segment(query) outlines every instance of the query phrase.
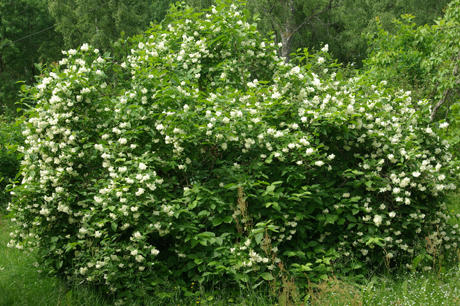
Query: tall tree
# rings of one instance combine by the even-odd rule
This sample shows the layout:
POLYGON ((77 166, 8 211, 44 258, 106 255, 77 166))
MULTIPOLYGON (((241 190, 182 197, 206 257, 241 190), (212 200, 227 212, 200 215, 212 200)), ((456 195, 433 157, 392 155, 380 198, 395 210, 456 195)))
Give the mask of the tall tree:
POLYGON ((48 11, 47 4, 47 0, 0 0, 0 113, 13 109, 15 101, 18 101, 18 95, 20 87, 19 81, 24 81, 29 84, 35 82, 34 76, 40 73, 34 63, 51 63, 59 58, 63 42, 61 36, 55 33, 52 28, 54 24, 54 20, 48 11))
POLYGON ((123 33, 127 36, 132 36, 141 33, 147 29, 152 19, 154 11, 153 0, 49 0, 49 10, 52 16, 56 18, 57 24, 56 28, 58 32, 62 34, 67 48, 75 48, 84 43, 89 43, 93 46, 107 50, 110 49, 111 42, 118 40, 123 33))
POLYGON ((248 0, 248 5, 253 15, 257 14, 261 17, 258 22, 259 30, 266 34, 274 32, 276 41, 283 43, 279 54, 288 58, 291 51, 300 48, 320 48, 325 44, 329 44, 329 49, 340 62, 347 63, 355 62, 360 66, 367 53, 367 39, 361 35, 376 31, 376 17, 391 34, 397 30, 391 22, 404 14, 411 14, 416 16, 414 22, 419 26, 426 24, 432 25, 434 20, 442 15, 450 0, 378 0, 374 1, 362 0, 248 0))
POLYGON ((273 31, 275 35, 275 39, 282 44, 280 52, 280 55, 289 61, 295 35, 298 35, 306 28, 313 32, 320 28, 328 29, 331 24, 330 15, 332 10, 342 4, 339 0, 248 0, 248 3, 253 13, 260 14, 262 30, 268 31, 273 31))
POLYGON ((333 22, 328 34, 319 32, 317 34, 324 37, 323 41, 329 43, 330 49, 339 61, 345 63, 355 62, 360 66, 367 53, 367 39, 366 35, 377 31, 377 21, 391 34, 395 34, 399 29, 393 21, 400 18, 405 14, 410 14, 414 16, 413 21, 416 26, 433 25, 435 19, 442 17, 448 5, 451 0, 379 0, 375 1, 361 0, 344 0, 344 5, 336 8, 332 12, 331 18, 333 22))

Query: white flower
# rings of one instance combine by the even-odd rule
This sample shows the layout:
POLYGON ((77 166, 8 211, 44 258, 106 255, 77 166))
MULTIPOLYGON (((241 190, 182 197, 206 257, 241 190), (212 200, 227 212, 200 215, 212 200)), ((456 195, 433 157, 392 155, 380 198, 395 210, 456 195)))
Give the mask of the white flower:
POLYGON ((449 123, 445 122, 443 123, 441 123, 440 126, 441 129, 447 128, 449 125, 449 123))
POLYGON ((127 139, 125 138, 121 138, 117 141, 121 144, 122 144, 122 145, 127 143, 127 139))
POLYGON ((318 59, 318 63, 321 64, 325 62, 323 61, 325 61, 323 57, 319 57, 318 59))
POLYGON ((320 50, 323 52, 328 52, 328 44, 324 45, 324 47, 320 50))
POLYGON ((350 197, 350 193, 345 193, 344 192, 343 197, 346 198, 350 197))
POLYGON ((247 239, 245 243, 246 246, 249 247, 251 243, 251 240, 249 239, 247 239))
POLYGON ((323 161, 317 161, 316 160, 315 165, 320 167, 325 164, 324 163, 323 161))
POLYGON ((393 218, 396 216, 396 213, 394 212, 390 212, 389 215, 392 219, 393 218))
POLYGON ((147 167, 144 163, 140 163, 139 165, 139 169, 142 170, 148 169, 147 168, 147 167))
POLYGON ((378 228, 380 226, 382 221, 382 217, 379 215, 375 215, 373 219, 373 221, 378 228))
POLYGON ((82 45, 80 49, 82 51, 88 51, 89 47, 87 43, 86 43, 82 45))
POLYGON ((418 177, 422 174, 420 172, 416 171, 411 174, 415 177, 418 177))
POLYGON ((139 196, 143 194, 145 190, 146 189, 140 188, 139 188, 137 192, 134 194, 137 196, 139 196))

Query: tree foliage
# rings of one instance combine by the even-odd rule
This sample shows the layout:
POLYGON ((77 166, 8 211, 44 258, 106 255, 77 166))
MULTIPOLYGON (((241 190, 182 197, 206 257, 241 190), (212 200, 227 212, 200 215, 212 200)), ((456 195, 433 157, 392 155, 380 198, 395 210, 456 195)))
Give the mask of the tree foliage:
POLYGON ((154 14, 153 8, 162 9, 163 7, 154 7, 151 0, 119 0, 115 1, 87 0, 48 0, 50 13, 56 20, 56 29, 63 36, 65 44, 67 48, 74 48, 85 43, 89 43, 94 46, 109 51, 111 43, 118 40, 122 33, 127 36, 131 36, 142 33, 148 28, 154 14))
POLYGON ((398 27, 392 22, 396 19, 400 19, 402 15, 409 14, 415 16, 412 20, 417 26, 433 25, 435 20, 443 15, 450 0, 429 0, 417 1, 413 0, 405 1, 382 0, 376 1, 354 0, 345 0, 342 5, 332 10, 331 23, 328 34, 321 31, 317 33, 318 39, 328 43, 331 47, 331 51, 340 63, 355 63, 361 66, 362 62, 367 56, 367 36, 379 31, 377 25, 380 24, 389 34, 393 35, 398 31, 398 27))
POLYGON ((457 102, 459 95, 459 76, 460 48, 456 42, 460 39, 460 1, 452 1, 447 8, 443 18, 439 18, 434 25, 419 27, 413 22, 415 16, 409 15, 403 16, 403 20, 394 22, 394 26, 398 31, 393 35, 384 29, 383 25, 379 24, 379 32, 371 41, 372 52, 366 62, 366 68, 374 80, 387 80, 397 87, 412 91, 417 100, 422 99, 427 99, 431 105, 430 120, 438 125, 451 124, 449 131, 449 138, 455 147, 460 141, 458 130, 460 126, 459 106, 457 102))
MULTIPOLYGON (((341 2, 336 0, 285 0, 281 1, 275 0, 269 0, 257 1, 249 0, 248 3, 254 14, 260 15, 260 29, 265 32, 273 32, 275 36, 275 41, 280 43, 281 48, 280 55, 289 61, 294 41, 296 36, 305 35, 309 32, 326 29, 330 26, 330 18, 331 10, 339 6, 341 2)), ((309 47, 313 44, 307 41, 306 45, 297 44, 296 47, 309 47)))
POLYGON ((294 58, 295 65, 278 57, 276 43, 262 38, 255 26, 248 23, 248 11, 225 0, 201 14, 180 6, 174 7, 163 23, 129 41, 128 53, 120 61, 86 44, 65 52, 66 57, 42 77, 40 83, 26 93, 38 105, 24 116, 26 143, 21 171, 22 182, 13 187, 14 197, 9 208, 21 230, 12 234, 10 246, 27 251, 38 247, 42 259, 42 269, 99 285, 122 301, 147 294, 163 295, 157 286, 166 281, 185 286, 187 280, 208 284, 225 280, 244 286, 295 276, 298 286, 307 285, 307 280, 319 280, 334 272, 364 276, 370 267, 386 263, 390 268, 394 257, 412 269, 425 266, 434 252, 425 246, 425 236, 437 249, 456 250, 459 236, 448 224, 449 215, 443 202, 446 193, 457 187, 456 164, 452 161, 445 141, 439 143, 437 134, 429 126, 428 108, 422 100, 415 109, 409 94, 367 77, 346 79, 331 59, 326 45, 317 55, 303 51, 294 58))
POLYGON ((35 63, 51 63, 59 58, 62 47, 62 39, 52 31, 45 31, 36 35, 34 34, 52 26, 54 21, 47 11, 47 1, 43 0, 2 0, 0 3, 0 113, 6 112, 12 112, 14 108, 14 103, 19 101, 20 81, 32 85, 35 81, 35 76, 40 74, 40 70, 36 67, 35 63))

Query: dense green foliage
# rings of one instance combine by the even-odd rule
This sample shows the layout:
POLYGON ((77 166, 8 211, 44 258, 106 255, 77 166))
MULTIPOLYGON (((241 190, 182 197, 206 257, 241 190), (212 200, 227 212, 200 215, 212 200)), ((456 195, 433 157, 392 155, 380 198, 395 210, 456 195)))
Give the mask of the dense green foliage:
POLYGON ((443 133, 448 139, 453 148, 454 154, 458 154, 458 145, 460 141, 459 129, 460 125, 460 108, 458 102, 460 48, 457 43, 460 39, 460 1, 456 0, 451 2, 443 18, 438 19, 435 25, 419 27, 413 22, 414 17, 410 15, 405 15, 403 21, 395 21, 396 34, 392 35, 380 25, 378 34, 371 41, 372 52, 364 64, 370 78, 376 82, 387 80, 393 86, 411 92, 416 100, 428 99, 430 106, 430 120, 436 123, 435 126, 444 126, 450 122, 450 128, 443 133))
POLYGON ((331 47, 331 51, 340 62, 345 63, 353 62, 361 66, 363 60, 367 58, 368 53, 367 38, 368 34, 372 37, 373 33, 378 32, 377 24, 380 24, 389 34, 395 34, 398 30, 393 21, 396 19, 400 19, 402 15, 409 14, 415 16, 412 21, 418 26, 433 25, 435 20, 444 15, 447 6, 451 0, 381 0, 377 1, 355 0, 344 0, 343 5, 338 7, 332 11, 331 22, 328 33, 324 31, 315 31, 316 41, 321 41, 328 42, 331 47))
POLYGON ((24 140, 21 133, 22 129, 20 125, 15 123, 11 118, 1 116, 0 119, 0 213, 5 211, 7 204, 11 197, 9 193, 6 191, 6 187, 12 179, 14 181, 15 177, 19 170, 20 164, 20 155, 17 151, 18 146, 24 145, 24 140))
MULTIPOLYGON (((247 305, 255 306, 277 305, 309 305, 322 306, 379 305, 384 306, 401 303, 408 305, 434 305, 457 306, 456 299, 459 295, 460 287, 459 271, 458 267, 452 267, 445 274, 438 271, 410 273, 396 273, 390 276, 379 275, 365 281, 360 285, 344 280, 333 278, 313 284, 308 290, 308 295, 302 299, 297 295, 287 300, 286 288, 281 283, 271 287, 259 286, 255 290, 250 287, 240 290, 235 290, 224 281, 221 286, 211 287, 205 287, 195 282, 180 287, 171 283, 162 286, 162 298, 153 295, 149 296, 136 297, 134 302, 128 305, 133 306, 203 305, 212 306, 247 305)), ((97 292, 94 287, 84 286, 78 283, 70 283, 54 278, 45 277, 35 266, 34 253, 24 254, 19 250, 5 247, 10 239, 9 233, 15 229, 4 219, 0 224, 0 305, 24 305, 45 306, 54 305, 95 306, 114 306, 113 300, 97 292)))
POLYGON ((270 32, 274 32, 277 41, 283 43, 281 53, 288 54, 300 48, 306 48, 319 50, 325 43, 329 44, 331 52, 338 61, 345 64, 350 63, 357 63, 360 67, 367 54, 367 40, 364 35, 376 32, 376 20, 378 20, 389 33, 393 34, 396 30, 391 22, 404 14, 411 14, 416 16, 414 20, 417 25, 433 24, 435 19, 443 15, 443 10, 448 6, 449 0, 400 1, 386 0, 371 1, 361 0, 285 0, 281 1, 273 0, 248 0, 248 5, 253 15, 259 15, 258 26, 259 30, 266 35, 270 32))
POLYGON ((52 67, 26 95, 37 103, 24 117, 26 143, 21 171, 22 182, 14 187, 14 198, 9 208, 21 230, 13 234, 9 246, 28 251, 38 248, 43 269, 102 286, 122 300, 157 291, 157 286, 165 281, 183 284, 187 279, 206 284, 218 282, 224 277, 243 286, 295 277, 301 287, 311 280, 325 278, 332 273, 332 262, 336 271, 362 277, 375 265, 391 267, 395 258, 411 269, 429 269, 436 249, 448 252, 457 248, 459 234, 446 223, 450 218, 444 203, 445 195, 456 187, 458 169, 449 152, 447 142, 440 140, 429 124, 428 102, 423 100, 414 104, 409 94, 367 77, 346 79, 331 61, 327 45, 317 54, 301 53, 290 64, 278 57, 275 43, 262 38, 255 26, 247 23, 249 12, 225 1, 200 15, 187 8, 176 7, 162 24, 127 42, 129 53, 120 61, 86 44, 77 50, 68 50, 57 67, 52 67))
POLYGON ((13 114, 15 109, 14 103, 19 101, 20 82, 31 84, 35 83, 35 76, 41 72, 37 69, 36 64, 45 63, 49 64, 57 59, 63 46, 61 37, 50 31, 45 31, 37 35, 29 36, 54 25, 54 19, 48 14, 47 0, 0 0, 0 114, 4 113, 13 114))
MULTIPOLYGON (((111 43, 118 40, 121 34, 127 37, 144 32, 150 24, 162 21, 173 0, 112 1, 50 0, 0 0, 0 113, 15 114, 14 104, 20 100, 18 95, 20 86, 17 82, 36 83, 34 76, 40 74, 40 69, 35 64, 49 65, 59 60, 61 49, 68 48, 75 48, 84 43, 89 43, 104 52, 111 51, 111 43)), ((414 21, 417 25, 432 24, 435 18, 442 15, 449 0, 397 1, 381 0, 377 1, 319 0, 286 0, 282 1, 264 0, 257 1, 249 0, 248 7, 251 13, 251 20, 257 20, 259 30, 267 37, 274 31, 276 43, 282 43, 279 53, 284 56, 300 48, 319 49, 325 44, 329 44, 331 53, 343 64, 354 62, 361 66, 361 62, 367 55, 366 39, 362 37, 362 33, 372 33, 376 30, 375 17, 379 19, 385 29, 391 33, 396 33, 391 21, 403 14, 409 13, 415 15, 414 21)), ((209 7, 215 1, 211 0, 187 0, 183 2, 198 11, 209 7)))
POLYGON ((80 0, 69 1, 65 0, 48 0, 50 13, 57 20, 57 25, 56 29, 63 37, 67 48, 74 48, 85 43, 89 43, 98 48, 109 51, 111 43, 119 39, 122 33, 128 36, 139 34, 146 30, 152 20, 153 12, 153 1, 149 0, 122 0, 118 1, 80 0), (66 20, 74 19, 70 22, 66 20))

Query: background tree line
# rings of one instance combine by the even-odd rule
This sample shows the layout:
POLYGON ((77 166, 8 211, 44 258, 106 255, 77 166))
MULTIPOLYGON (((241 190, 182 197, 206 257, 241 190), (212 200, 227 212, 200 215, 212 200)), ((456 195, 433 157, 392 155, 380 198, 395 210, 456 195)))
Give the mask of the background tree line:
MULTIPOLYGON (((19 94, 21 83, 31 84, 35 82, 35 75, 40 74, 40 65, 49 65, 59 60, 62 55, 61 50, 76 48, 84 43, 88 43, 106 52, 111 52, 111 43, 121 38, 143 33, 151 23, 158 23, 163 19, 169 7, 176 0, 0 0, 0 113, 15 113, 14 103, 20 100, 19 94)), ((378 33, 379 29, 384 29, 390 34, 398 33, 398 26, 392 21, 405 14, 416 16, 411 20, 415 26, 433 25, 436 18, 442 17, 450 0, 380 0, 376 1, 358 0, 248 0, 247 3, 252 15, 252 19, 264 35, 274 35, 274 40, 282 44, 278 53, 289 61, 289 54, 300 48, 319 49, 325 44, 329 44, 329 49, 338 62, 344 65, 353 63, 355 67, 361 67, 370 50, 367 45, 370 38, 362 34, 378 33)), ((199 10, 211 6, 214 0, 186 0, 182 2, 199 10)))

